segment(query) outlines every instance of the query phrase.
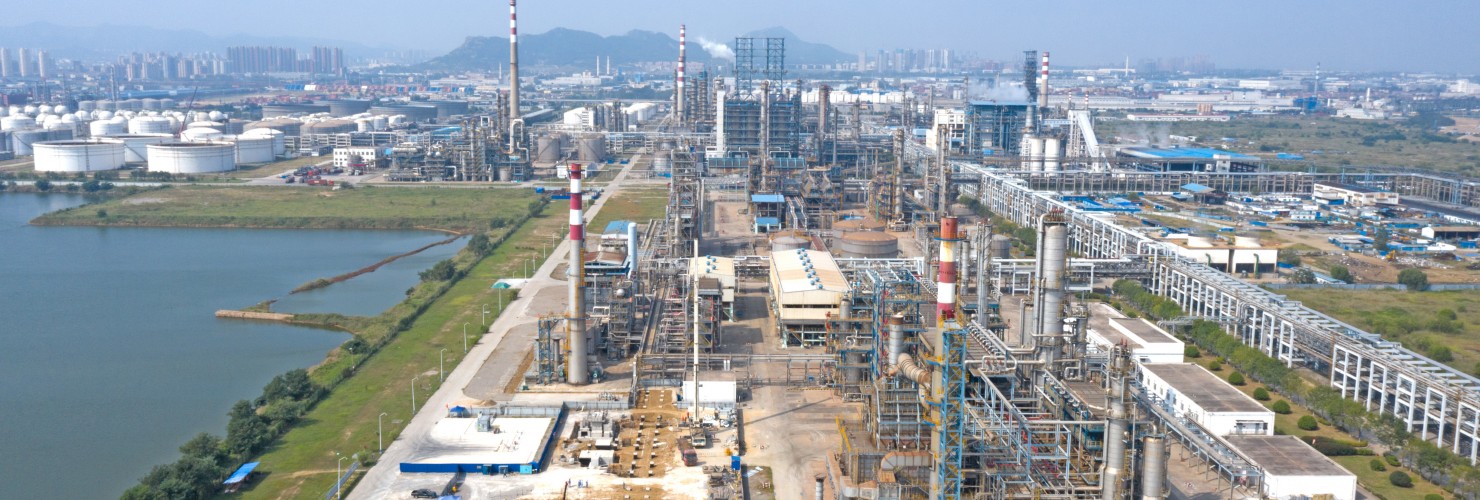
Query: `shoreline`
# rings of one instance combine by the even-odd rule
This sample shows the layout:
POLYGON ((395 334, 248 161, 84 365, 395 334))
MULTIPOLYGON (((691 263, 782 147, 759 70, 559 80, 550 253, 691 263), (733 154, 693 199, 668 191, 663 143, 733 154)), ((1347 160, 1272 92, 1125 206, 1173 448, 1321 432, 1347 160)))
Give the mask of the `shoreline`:
POLYGON ((384 266, 402 258, 418 254, 431 248, 452 243, 463 237, 461 233, 453 232, 454 236, 440 241, 425 245, 419 248, 406 252, 390 256, 375 263, 357 270, 331 277, 317 279, 294 288, 288 295, 325 288, 335 284, 344 282, 359 276, 373 272, 384 266))

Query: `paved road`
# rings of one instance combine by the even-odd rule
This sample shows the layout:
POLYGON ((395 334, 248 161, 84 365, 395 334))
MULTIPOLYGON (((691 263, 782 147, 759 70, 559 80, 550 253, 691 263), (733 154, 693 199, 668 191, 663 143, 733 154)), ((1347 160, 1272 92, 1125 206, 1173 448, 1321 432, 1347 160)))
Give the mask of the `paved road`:
MULTIPOLYGON (((398 476, 400 463, 425 457, 434 452, 434 447, 426 438, 435 423, 445 415, 445 408, 467 399, 507 400, 509 396, 501 391, 508 379, 515 376, 525 352, 531 349, 535 323, 541 314, 559 310, 566 296, 566 281, 551 277, 553 270, 569 261, 570 244, 568 238, 560 244, 540 267, 535 278, 527 282, 520 291, 520 297, 508 305, 507 314, 501 314, 489 328, 488 334, 473 347, 465 360, 452 370, 443 384, 425 403, 398 439, 390 444, 378 463, 370 469, 348 497, 352 500, 385 498, 392 495, 390 489, 398 476)), ((618 193, 631 168, 638 163, 634 157, 605 189, 605 194, 586 210, 587 221, 593 218, 609 199, 618 193)))

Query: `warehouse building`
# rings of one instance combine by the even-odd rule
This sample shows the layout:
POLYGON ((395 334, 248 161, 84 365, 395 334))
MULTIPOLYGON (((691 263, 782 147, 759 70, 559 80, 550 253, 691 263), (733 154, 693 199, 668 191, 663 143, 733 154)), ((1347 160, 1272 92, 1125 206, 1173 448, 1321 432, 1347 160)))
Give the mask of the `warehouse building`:
POLYGON ((1087 338, 1091 350, 1106 353, 1110 352, 1117 346, 1125 346, 1129 351, 1131 358, 1140 363, 1182 363, 1185 346, 1183 342, 1174 338, 1164 330, 1144 319, 1124 317, 1107 304, 1095 303, 1090 305, 1089 324, 1087 338))
POLYGON ((850 290, 849 285, 830 253, 816 250, 797 249, 770 252, 769 293, 771 297, 771 308, 776 321, 782 347, 821 345, 825 341, 827 319, 839 316, 842 299, 850 290))
POLYGON ((1309 499, 1324 498, 1332 500, 1354 500, 1356 496, 1356 476, 1302 441, 1298 437, 1286 435, 1274 436, 1243 435, 1225 437, 1226 441, 1243 457, 1263 472, 1262 494, 1267 498, 1284 499, 1309 499))
POLYGON ((1187 363, 1159 364, 1145 363, 1139 365, 1139 377, 1142 385, 1148 394, 1158 398, 1178 414, 1185 416, 1211 434, 1218 436, 1245 435, 1273 435, 1275 414, 1260 403, 1231 386, 1218 376, 1195 364, 1187 363))
POLYGON ((1331 201, 1340 200, 1344 205, 1359 206, 1398 205, 1401 197, 1396 193, 1358 185, 1316 182, 1313 186, 1312 198, 1331 201))

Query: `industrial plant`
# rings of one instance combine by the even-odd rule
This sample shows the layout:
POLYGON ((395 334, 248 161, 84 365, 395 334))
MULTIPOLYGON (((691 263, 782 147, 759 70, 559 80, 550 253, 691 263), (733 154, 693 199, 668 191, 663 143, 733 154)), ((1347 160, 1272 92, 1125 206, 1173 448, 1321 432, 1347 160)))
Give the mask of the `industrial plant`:
MULTIPOLYGON (((576 76, 521 75, 515 1, 510 0, 509 63, 492 74, 410 84, 292 83, 236 112, 200 109, 188 92, 0 107, 0 143, 9 158, 34 157, 34 172, 202 175, 294 158, 319 157, 345 181, 391 187, 413 183, 535 190, 568 205, 568 234, 540 273, 492 285, 520 289, 524 315, 491 324, 514 341, 480 346, 466 364, 474 382, 438 392, 457 406, 426 405, 415 418, 430 430, 395 441, 347 496, 382 499, 431 485, 480 498, 748 498, 761 481, 770 498, 863 499, 1279 498, 1358 499, 1357 476, 1307 441, 1277 431, 1277 411, 1201 359, 1190 331, 1209 327, 1368 411, 1394 420, 1415 437, 1476 464, 1480 459, 1480 378, 1289 299, 1277 287, 1302 268, 1284 262, 1289 233, 1305 231, 1351 252, 1389 261, 1448 252, 1468 259, 1480 236, 1480 180, 1415 171, 1282 169, 1284 159, 1199 144, 1136 142, 1097 131, 1111 112, 1118 122, 1222 120, 1236 113, 1294 111, 1306 105, 1296 85, 1287 97, 1248 87, 1219 94, 1109 95, 1097 82, 1134 78, 1132 69, 1058 71, 1046 50, 1031 50, 985 77, 959 75, 959 54, 861 54, 853 75, 796 70, 783 37, 737 37, 722 65, 690 62, 688 26, 675 26, 677 51, 645 84, 658 98, 590 97, 591 88, 618 85, 610 60, 576 76), (664 217, 589 227, 603 192, 623 182, 664 192, 664 217), (867 71, 906 71, 913 66, 927 74, 893 86, 867 71), (1133 303, 1126 287, 1157 297, 1170 314, 1133 303)), ((339 51, 317 48, 311 61, 254 47, 235 47, 219 65, 246 73, 281 71, 344 75, 339 51)), ((46 61, 18 70, 48 72, 46 61)))

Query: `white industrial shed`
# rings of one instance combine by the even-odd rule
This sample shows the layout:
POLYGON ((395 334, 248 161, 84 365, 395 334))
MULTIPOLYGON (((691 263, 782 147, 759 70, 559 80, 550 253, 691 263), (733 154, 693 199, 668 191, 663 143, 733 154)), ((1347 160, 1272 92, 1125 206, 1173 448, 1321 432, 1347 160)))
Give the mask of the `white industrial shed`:
POLYGON ((1216 436, 1244 435, 1273 435, 1275 414, 1257 401, 1236 389, 1217 376, 1198 365, 1187 363, 1173 363, 1165 364, 1143 363, 1138 365, 1140 380, 1147 393, 1167 403, 1179 415, 1183 415, 1216 436))
POLYGON ((1262 492, 1265 497, 1283 500, 1301 500, 1315 498, 1328 498, 1332 500, 1355 500, 1356 476, 1294 436, 1282 435, 1278 436, 1230 436, 1225 439, 1238 453, 1260 469, 1264 475, 1262 492))
POLYGON ((1129 351, 1132 359, 1141 363, 1182 363, 1185 346, 1183 342, 1174 338, 1166 331, 1144 319, 1123 317, 1111 307, 1102 303, 1091 304, 1089 325, 1086 337, 1091 348, 1105 353, 1110 352, 1114 347, 1124 345, 1129 351))
POLYGON ((824 340, 826 321, 840 314, 840 305, 843 299, 850 291, 850 287, 831 254, 824 251, 797 249, 772 252, 770 260, 769 287, 771 298, 771 307, 776 318, 783 346, 821 344, 824 340))

